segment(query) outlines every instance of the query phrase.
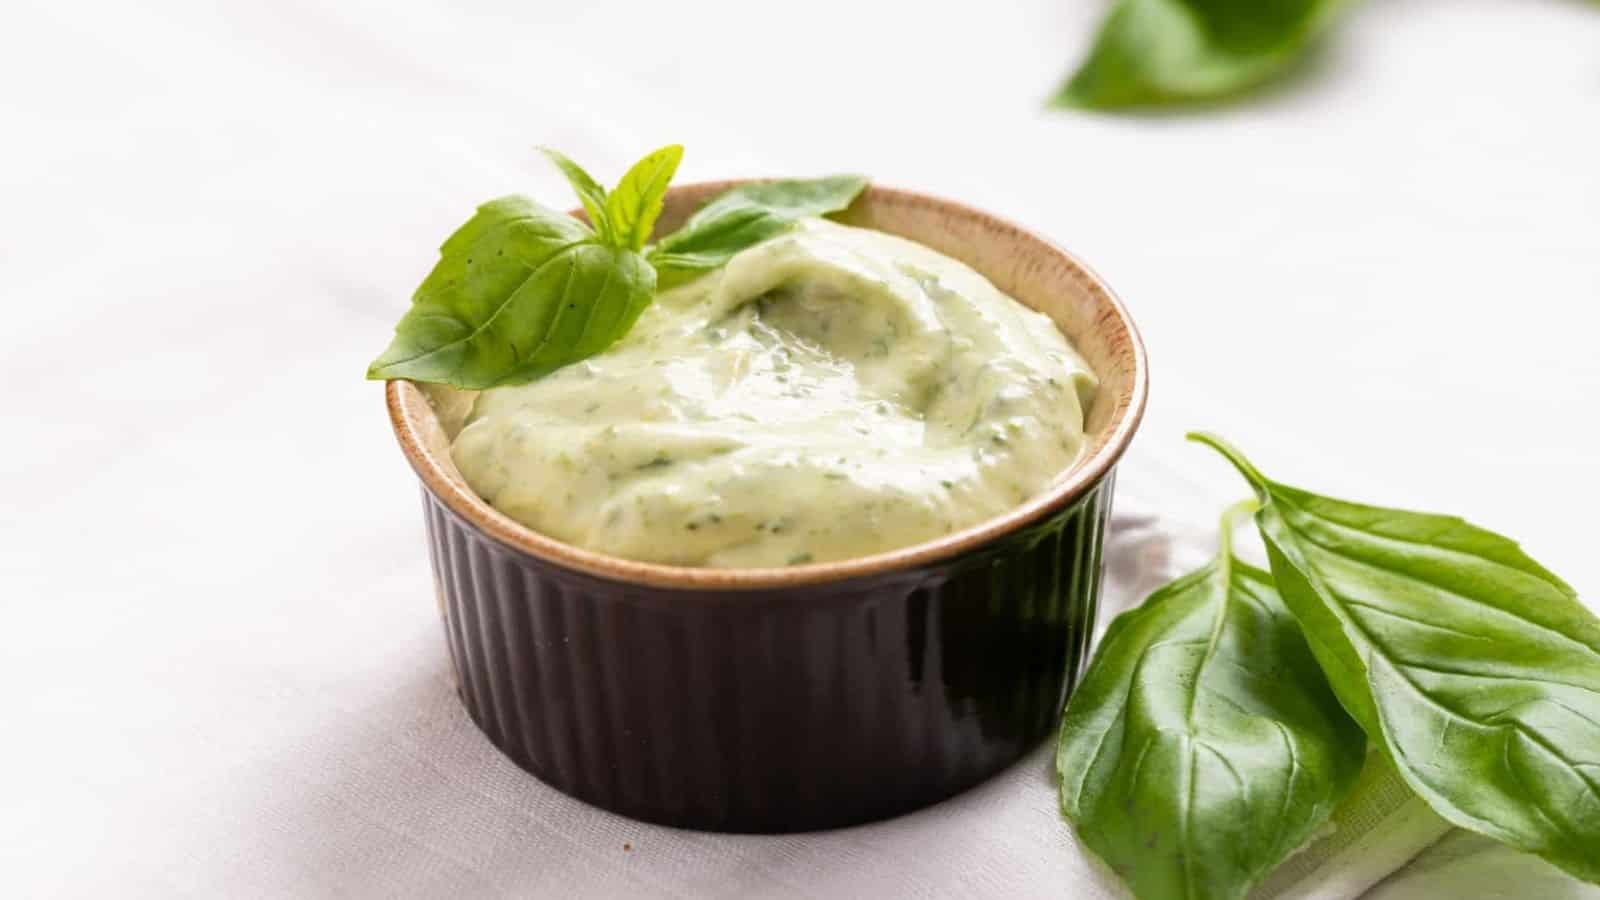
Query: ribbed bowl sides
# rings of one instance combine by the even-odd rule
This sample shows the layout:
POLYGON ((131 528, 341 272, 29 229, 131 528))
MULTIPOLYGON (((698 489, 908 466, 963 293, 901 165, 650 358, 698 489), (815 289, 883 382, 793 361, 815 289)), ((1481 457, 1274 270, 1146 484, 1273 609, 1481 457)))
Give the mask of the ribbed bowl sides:
POLYGON ((449 649, 465 708, 493 743, 525 769, 566 793, 618 813, 668 825, 721 831, 784 832, 843 826, 903 813, 957 793, 1009 764, 1048 734, 1085 657, 1097 605, 1103 536, 1113 487, 1111 474, 1054 518, 938 565, 819 585, 752 591, 691 591, 638 586, 578 573, 492 541, 424 489, 428 534, 449 649))

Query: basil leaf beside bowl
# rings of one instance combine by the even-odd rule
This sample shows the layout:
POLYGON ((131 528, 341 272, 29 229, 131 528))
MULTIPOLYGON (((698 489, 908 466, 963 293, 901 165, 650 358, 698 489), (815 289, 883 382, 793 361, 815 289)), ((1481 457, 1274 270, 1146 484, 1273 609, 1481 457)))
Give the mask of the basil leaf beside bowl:
POLYGON ((1543 857, 1580 879, 1600 883, 1600 620, 1577 600, 1575 591, 1523 553, 1514 542, 1457 518, 1363 505, 1320 496, 1266 478, 1234 448, 1208 434, 1190 435, 1222 453, 1254 488, 1263 503, 1256 520, 1268 548, 1274 578, 1341 701, 1385 751, 1409 786, 1449 822, 1543 857))
POLYGON ((1233 511, 1223 521, 1221 550, 1208 565, 1163 587, 1112 623, 1080 685, 1074 691, 1064 712, 1057 757, 1063 811, 1085 844, 1106 861, 1141 898, 1238 898, 1314 834, 1355 781, 1365 757, 1366 738, 1337 701, 1267 572, 1234 558, 1230 545, 1233 511))
POLYGON ((1268 0, 1259 3, 1240 0, 1119 0, 1103 22, 1089 55, 1054 99, 1056 105, 1106 109, 1220 98, 1251 87, 1281 73, 1300 58, 1343 6, 1342 0, 1268 0))
POLYGON ((801 218, 825 215, 845 210, 867 185, 866 177, 843 175, 812 179, 800 179, 746 184, 727 190, 691 216, 678 231, 662 239, 648 255, 660 274, 662 287, 680 283, 722 265, 740 251, 789 229, 801 218))
POLYGON ((368 378, 444 383, 467 390, 525 381, 600 351, 626 332, 653 297, 656 274, 639 253, 604 244, 580 221, 518 195, 487 203, 441 247, 441 259, 416 292, 412 305, 397 325, 392 343, 368 369, 368 378))

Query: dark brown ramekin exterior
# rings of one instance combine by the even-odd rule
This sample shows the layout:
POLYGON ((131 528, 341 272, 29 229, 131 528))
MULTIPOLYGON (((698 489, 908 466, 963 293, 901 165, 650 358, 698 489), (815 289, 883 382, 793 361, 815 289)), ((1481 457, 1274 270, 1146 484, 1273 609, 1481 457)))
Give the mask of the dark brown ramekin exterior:
MULTIPOLYGON (((1092 455, 1078 481, 1013 513, 1013 523, 886 555, 838 564, 795 567, 794 577, 768 569, 724 574, 612 561, 536 536, 490 509, 460 483, 436 435, 424 436, 413 409, 426 405, 410 384, 391 382, 387 398, 401 445, 420 474, 433 571, 460 696, 473 720, 499 749, 538 778, 572 796, 630 817, 673 826, 732 832, 792 832, 844 826, 897 815, 949 797, 1010 764, 1048 735, 1085 659, 1098 601, 1103 540, 1114 486, 1114 468, 1142 413, 1146 388, 1142 346, 1119 303, 1103 292, 1132 346, 1128 386, 1109 440, 1092 455)), ((892 201, 936 203, 965 215, 983 215, 948 202, 873 187, 892 201)), ((680 188, 705 196, 718 184, 680 188)), ((1069 256, 1076 277, 1093 278, 1069 256)))
POLYGON ((682 827, 737 832, 782 832, 845 826, 904 813, 955 794, 1011 763, 1048 733, 1083 662, 1095 615, 1101 570, 1100 553, 1114 480, 1108 476, 1068 510, 991 546, 933 565, 825 585, 708 594, 643 588, 557 567, 493 541, 424 490, 429 540, 459 692, 472 718, 498 748, 540 779, 587 802, 639 819, 682 827))

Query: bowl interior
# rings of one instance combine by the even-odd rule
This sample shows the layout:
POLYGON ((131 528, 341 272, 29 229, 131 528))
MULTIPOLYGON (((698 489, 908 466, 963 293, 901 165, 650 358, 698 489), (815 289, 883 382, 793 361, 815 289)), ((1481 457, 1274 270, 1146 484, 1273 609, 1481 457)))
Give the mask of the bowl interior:
MULTIPOLYGON (((1111 469, 1126 447, 1142 415, 1147 391, 1147 369, 1142 342, 1125 309, 1099 278, 1072 255, 1025 229, 961 204, 906 191, 872 185, 841 219, 849 224, 872 228, 914 240, 969 265, 1015 299, 1051 317, 1100 378, 1100 389, 1087 415, 1088 443, 1078 462, 1046 491, 1008 513, 935 540, 867 557, 776 569, 704 569, 635 562, 584 550, 538 534, 493 509, 468 487, 451 460, 445 424, 462 415, 461 398, 435 394, 437 405, 413 382, 390 381, 387 394, 391 418, 402 449, 426 485, 452 509, 492 537, 526 553, 590 574, 670 588, 705 589, 791 586, 868 575, 957 555, 1064 508, 1111 469)), ((706 201, 739 181, 687 184, 669 190, 657 231, 671 232, 706 201)))

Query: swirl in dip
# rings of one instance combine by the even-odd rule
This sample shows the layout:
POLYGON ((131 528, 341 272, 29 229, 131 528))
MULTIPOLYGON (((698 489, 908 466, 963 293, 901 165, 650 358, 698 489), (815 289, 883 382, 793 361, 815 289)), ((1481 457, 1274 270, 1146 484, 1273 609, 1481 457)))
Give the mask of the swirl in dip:
POLYGON ((861 556, 927 540, 1000 514, 1038 493, 1074 463, 1084 444, 1084 416, 1098 384, 1094 374, 1048 318, 1019 304, 965 265, 903 238, 815 219, 738 254, 724 268, 660 293, 628 334, 605 352, 525 385, 434 396, 453 441, 452 457, 469 485, 494 507, 534 530, 574 545, 634 560, 693 566, 768 567, 861 556))

